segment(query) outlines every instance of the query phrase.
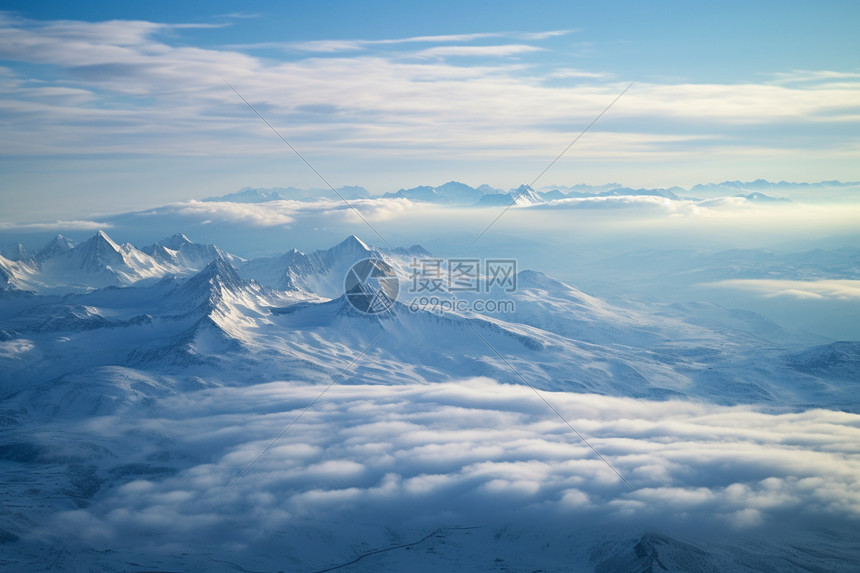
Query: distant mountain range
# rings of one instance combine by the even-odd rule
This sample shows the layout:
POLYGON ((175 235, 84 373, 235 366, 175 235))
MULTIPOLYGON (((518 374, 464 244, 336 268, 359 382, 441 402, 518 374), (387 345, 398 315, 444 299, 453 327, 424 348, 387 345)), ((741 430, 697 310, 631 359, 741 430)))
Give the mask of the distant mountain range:
MULTIPOLYGON (((525 185, 506 192, 487 185, 475 187, 456 181, 451 181, 435 187, 426 185, 385 193, 380 197, 391 199, 405 199, 416 202, 463 206, 486 207, 541 204, 571 198, 635 196, 654 196, 677 200, 683 199, 698 200, 687 195, 724 193, 730 196, 743 197, 752 201, 788 201, 783 198, 768 197, 762 191, 772 191, 806 189, 817 187, 844 188, 860 186, 859 182, 824 181, 817 183, 772 182, 759 179, 751 182, 731 181, 695 185, 688 189, 676 186, 668 188, 633 188, 614 183, 600 185, 548 186, 536 191, 525 185)), ((336 193, 329 189, 318 189, 304 190, 293 188, 245 188, 230 194, 204 199, 204 201, 219 201, 241 203, 260 203, 279 200, 309 201, 338 199, 342 198, 348 200, 380 198, 372 195, 364 188, 358 186, 340 187, 336 193)))
POLYGON ((826 187, 835 188, 860 186, 860 182, 844 182, 836 180, 830 180, 818 182, 791 182, 785 181, 773 182, 763 179, 757 179, 757 180, 746 182, 735 180, 718 183, 699 184, 695 185, 689 189, 690 192, 719 190, 754 191, 785 189, 800 189, 816 187, 826 187))
POLYGON ((358 186, 346 186, 335 189, 299 189, 294 187, 280 188, 258 188, 246 187, 238 191, 221 196, 202 199, 207 202, 223 201, 238 203, 260 203, 279 200, 312 201, 331 199, 348 199, 346 200, 369 198, 370 194, 365 188, 358 186))

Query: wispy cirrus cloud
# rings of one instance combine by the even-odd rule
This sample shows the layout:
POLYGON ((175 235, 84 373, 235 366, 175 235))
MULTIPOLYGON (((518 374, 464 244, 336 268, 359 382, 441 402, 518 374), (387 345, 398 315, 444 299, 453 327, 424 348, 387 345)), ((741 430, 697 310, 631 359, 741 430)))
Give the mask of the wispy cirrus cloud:
MULTIPOLYGON (((0 86, 0 111, 7 135, 0 147, 7 155, 109 155, 277 157, 285 151, 220 79, 225 78, 292 142, 330 165, 340 164, 345 156, 404 164, 429 158, 448 161, 533 160, 553 157, 627 85, 608 70, 546 66, 537 60, 551 56, 555 47, 546 40, 572 34, 568 29, 531 33, 481 33, 381 39, 317 40, 303 43, 237 45, 225 48, 199 47, 175 41, 182 25, 140 21, 31 21, 7 15, 0 17, 0 56, 7 62, 0 86), (294 54, 283 59, 255 56, 256 48, 290 47, 294 54), (31 64, 43 66, 38 78, 31 75, 31 64)), ((576 153, 588 158, 591 165, 612 161, 649 163, 716 154, 724 160, 748 161, 751 156, 783 162, 792 157, 805 161, 850 157, 859 144, 847 126, 860 122, 860 81, 850 75, 820 72, 818 79, 802 84, 771 82, 737 84, 666 82, 642 79, 577 146, 576 153)))
POLYGON ((442 46, 426 49, 416 53, 415 57, 448 57, 452 56, 461 57, 501 57, 543 51, 540 47, 522 44, 501 44, 503 45, 479 46, 442 46))
MULTIPOLYGON (((373 47, 431 43, 432 44, 458 42, 470 42, 479 40, 494 39, 506 36, 500 33, 475 33, 473 34, 458 34, 418 36, 399 38, 370 40, 362 39, 319 40, 288 42, 265 42, 246 44, 233 44, 226 47, 230 49, 248 50, 263 49, 279 49, 303 52, 332 53, 344 51, 348 52, 368 49, 373 47)), ((536 40, 544 38, 531 38, 536 40)))
POLYGON ((101 221, 81 220, 59 220, 48 222, 20 223, 16 223, 0 221, 0 230, 11 232, 20 232, 25 233, 36 232, 84 231, 88 230, 109 229, 114 226, 110 223, 101 221))
POLYGON ((556 79, 588 78, 595 79, 610 79, 610 74, 603 72, 597 72, 571 68, 561 68, 556 71, 548 73, 545 77, 556 79))
POLYGON ((780 84, 807 83, 817 83, 826 82, 830 83, 851 82, 855 82, 860 79, 860 72, 848 72, 829 70, 792 70, 794 71, 777 73, 773 74, 773 83, 780 84))
POLYGON ((519 34, 523 39, 540 41, 551 38, 566 36, 577 32, 579 30, 573 29, 566 29, 564 30, 553 30, 542 32, 519 34))
POLYGON ((239 12, 233 12, 222 14, 217 15, 213 17, 215 18, 242 19, 253 19, 263 17, 262 13, 254 12, 239 12))

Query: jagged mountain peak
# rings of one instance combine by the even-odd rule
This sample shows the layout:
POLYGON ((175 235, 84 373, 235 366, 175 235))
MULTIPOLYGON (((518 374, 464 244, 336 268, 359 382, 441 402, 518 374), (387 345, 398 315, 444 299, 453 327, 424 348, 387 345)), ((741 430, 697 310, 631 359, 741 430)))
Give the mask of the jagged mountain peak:
POLYGON ((194 244, 184 233, 177 233, 157 243, 167 248, 174 250, 179 250, 182 246, 194 244))
POLYGON ((176 233, 176 234, 158 241, 148 246, 142 248, 141 250, 149 254, 165 249, 168 249, 172 251, 178 251, 187 246, 196 245, 183 233, 176 233))
POLYGON ((344 278, 348 269, 358 261, 368 258, 385 258, 380 250, 367 244, 355 235, 350 235, 333 247, 308 253, 293 249, 277 257, 263 258, 240 263, 238 268, 241 276, 255 280, 261 284, 280 290, 305 292, 328 298, 335 298, 343 293, 344 278))
POLYGON ((355 234, 351 234, 345 239, 340 243, 334 247, 335 249, 350 248, 356 248, 368 251, 372 249, 357 236, 355 234))
POLYGON ((100 230, 76 247, 67 237, 57 235, 31 259, 19 265, 17 271, 18 289, 47 293, 85 292, 110 286, 127 286, 142 280, 154 279, 178 272, 174 266, 161 265, 157 260, 127 243, 119 246, 104 230, 100 230))
POLYGON ((178 233, 141 249, 146 253, 150 255, 161 263, 174 267, 179 274, 188 275, 198 272, 218 257, 226 258, 232 264, 242 259, 224 252, 214 245, 196 243, 182 233, 178 233))
POLYGON ((527 204, 544 203, 545 201, 531 186, 524 184, 519 187, 510 193, 514 201, 518 204, 527 204))
POLYGON ((328 249, 321 251, 315 251, 312 255, 317 255, 325 266, 336 265, 342 262, 349 262, 350 264, 362 258, 369 256, 378 254, 377 250, 363 242, 360 238, 353 234, 336 245, 328 249))
POLYGON ((244 282, 239 276, 233 266, 225 258, 218 256, 196 275, 192 279, 198 278, 202 280, 212 281, 214 280, 223 285, 233 287, 241 286, 244 282))
POLYGON ((55 244, 59 244, 66 245, 70 248, 74 248, 74 242, 69 238, 61 234, 58 234, 45 246, 49 246, 55 244))
POLYGON ((75 248, 74 242, 70 239, 60 234, 58 234, 41 249, 38 252, 35 256, 36 261, 43 261, 51 257, 63 252, 69 251, 75 248))
POLYGON ((512 206, 516 205, 523 206, 546 203, 546 200, 532 188, 528 185, 523 184, 518 188, 505 193, 488 193, 481 196, 472 206, 479 207, 512 206))
POLYGON ((118 249, 119 245, 103 230, 99 229, 96 234, 91 240, 99 240, 104 241, 108 243, 114 247, 118 249))
POLYGON ((91 272, 97 272, 109 266, 123 266, 125 261, 120 247, 104 231, 100 230, 94 236, 67 253, 73 258, 80 269, 91 272))
POLYGON ((122 257, 122 247, 116 242, 103 230, 99 229, 95 235, 89 239, 76 246, 73 252, 82 256, 90 256, 94 255, 111 256, 115 254, 122 257))
POLYGON ((217 257, 202 270, 189 278, 180 286, 176 293, 180 300, 185 300, 185 305, 196 308, 203 306, 207 311, 211 310, 227 295, 231 293, 239 293, 248 283, 239 276, 231 264, 222 257, 217 257))

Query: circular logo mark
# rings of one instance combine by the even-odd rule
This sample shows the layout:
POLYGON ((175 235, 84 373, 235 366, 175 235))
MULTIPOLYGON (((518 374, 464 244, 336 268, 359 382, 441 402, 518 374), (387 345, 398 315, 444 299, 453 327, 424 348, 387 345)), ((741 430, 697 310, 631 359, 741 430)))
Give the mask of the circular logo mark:
POLYGON ((377 258, 368 258, 356 262, 349 270, 346 275, 344 285, 346 299, 353 307, 363 313, 370 314, 376 314, 387 310, 394 304, 399 292, 399 280, 393 268, 384 260, 377 258))

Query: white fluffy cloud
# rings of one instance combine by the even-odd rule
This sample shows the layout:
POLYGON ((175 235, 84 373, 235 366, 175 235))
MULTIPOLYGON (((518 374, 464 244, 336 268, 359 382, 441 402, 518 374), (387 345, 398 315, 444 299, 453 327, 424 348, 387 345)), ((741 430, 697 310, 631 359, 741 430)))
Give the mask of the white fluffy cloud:
POLYGON ((164 207, 136 213, 136 215, 144 218, 169 216, 171 217, 186 218, 190 221, 206 224, 213 222, 230 223, 235 223, 252 227, 286 226, 293 222, 292 214, 297 210, 296 202, 284 201, 256 204, 189 200, 189 201, 171 204, 164 207))
MULTIPOLYGON (((281 532, 328 526, 344 536, 332 540, 332 554, 349 555, 343 540, 370 538, 378 524, 415 532, 430 527, 530 523, 542 531, 584 519, 596 527, 638 527, 674 531, 690 528, 715 532, 742 531, 765 538, 769 531, 824 521, 839 530, 860 517, 860 416, 823 410, 779 414, 685 402, 656 402, 582 394, 546 393, 547 398, 633 486, 632 491, 526 387, 473 378, 455 383, 396 386, 335 386, 233 485, 229 485, 321 390, 320 386, 283 383, 206 390, 166 400, 155 416, 136 418, 125 415, 90 423, 73 431, 117 451, 122 441, 148 435, 146 454, 160 448, 195 461, 171 477, 132 479, 100 495, 91 507, 58 514, 34 535, 55 533, 96 546, 115 547, 131 540, 155 551, 201 543, 227 543, 239 551, 273 542, 281 532), (108 426, 118 438, 111 440, 100 434, 108 426)), ((298 559, 314 559, 312 550, 291 544, 280 548, 298 559)))

